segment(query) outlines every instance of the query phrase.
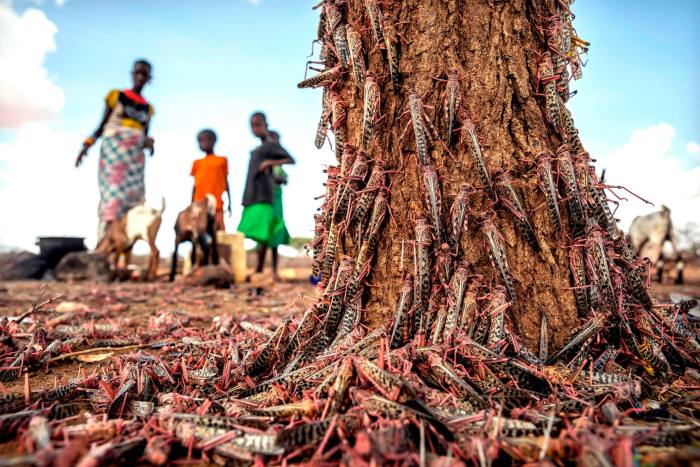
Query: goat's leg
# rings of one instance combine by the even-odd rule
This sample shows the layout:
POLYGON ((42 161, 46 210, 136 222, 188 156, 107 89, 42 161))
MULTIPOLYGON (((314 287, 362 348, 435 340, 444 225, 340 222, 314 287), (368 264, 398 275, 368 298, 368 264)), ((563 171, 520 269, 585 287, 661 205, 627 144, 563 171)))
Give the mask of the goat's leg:
POLYGON ((170 282, 173 282, 175 278, 177 265, 178 255, 178 250, 179 242, 176 238, 174 250, 172 257, 171 267, 169 279, 170 282))
POLYGON ((201 235, 198 239, 201 250, 202 250, 201 254, 200 265, 205 266, 209 264, 210 246, 206 240, 205 235, 201 235))
POLYGON ((197 246, 197 239, 193 238, 191 241, 192 246, 191 255, 191 267, 193 268, 198 265, 197 258, 196 248, 197 246))
POLYGON ((130 263, 131 263, 132 255, 132 247, 129 247, 128 249, 124 251, 125 264, 124 265, 127 270, 130 263))
POLYGON ((148 271, 147 280, 150 281, 154 280, 156 278, 158 265, 159 261, 159 251, 154 241, 149 239, 149 246, 151 251, 148 271))
POLYGON ((212 229, 212 237, 211 248, 212 264, 217 265, 219 264, 219 257, 217 237, 215 226, 213 224, 212 229))

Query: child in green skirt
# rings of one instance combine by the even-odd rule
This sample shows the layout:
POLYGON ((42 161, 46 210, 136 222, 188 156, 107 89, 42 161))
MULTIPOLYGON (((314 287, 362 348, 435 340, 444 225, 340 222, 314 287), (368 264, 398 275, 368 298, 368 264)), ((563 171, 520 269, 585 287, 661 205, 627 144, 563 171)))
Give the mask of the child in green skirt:
POLYGON ((244 208, 238 230, 248 238, 255 240, 259 244, 257 272, 262 272, 268 247, 273 250, 273 274, 277 279, 277 246, 288 242, 289 238, 282 215, 280 178, 272 172, 284 164, 295 164, 294 159, 278 142, 268 129, 266 117, 262 112, 256 112, 251 117, 251 128, 254 135, 261 139, 261 145, 251 152, 248 173, 242 203, 244 208))

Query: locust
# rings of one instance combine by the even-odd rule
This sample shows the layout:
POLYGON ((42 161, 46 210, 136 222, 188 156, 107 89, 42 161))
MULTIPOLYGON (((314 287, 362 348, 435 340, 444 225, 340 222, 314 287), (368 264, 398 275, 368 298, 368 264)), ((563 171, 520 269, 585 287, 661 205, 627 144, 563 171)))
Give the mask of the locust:
POLYGON ((333 221, 340 222, 347 212, 352 196, 357 190, 360 184, 366 176, 369 170, 368 161, 364 151, 359 151, 355 159, 352 167, 345 180, 338 189, 333 212, 333 221))
POLYGON ((423 174, 423 180, 426 205, 429 212, 436 239, 438 244, 444 243, 444 233, 442 223, 441 209, 442 205, 442 199, 439 180, 437 174, 430 164, 422 166, 423 174))
POLYGON ((366 70, 365 61, 361 38, 359 34, 349 23, 346 27, 346 34, 349 50, 350 60, 353 75, 356 85, 360 90, 364 88, 366 70))
POLYGON ((452 274, 452 264, 453 260, 449 245, 446 243, 441 243, 435 253, 436 260, 435 261, 436 274, 440 283, 445 288, 447 288, 452 274))
POLYGON ((409 110, 412 123, 419 163, 423 166, 430 165, 430 160, 428 152, 431 145, 436 138, 435 131, 427 117, 420 98, 415 91, 410 91, 408 98, 409 110))
POLYGON ((449 283, 448 290, 449 304, 445 322, 444 333, 447 336, 451 335, 455 327, 459 323, 462 310, 463 300, 467 284, 468 271, 465 264, 461 264, 456 270, 449 283))
POLYGON ((571 350, 577 347, 589 338, 597 334, 603 329, 605 320, 602 316, 594 316, 586 323, 576 335, 574 335, 570 341, 552 357, 547 362, 547 364, 551 364, 557 361, 561 357, 566 354, 571 350))
POLYGON ((606 195, 597 178, 594 167, 589 165, 584 160, 587 169, 585 172, 586 177, 588 194, 593 202, 593 211, 598 222, 606 231, 612 240, 617 240, 623 236, 617 227, 617 223, 610 209, 606 195))
POLYGON ((487 347, 493 350, 498 347, 504 336, 505 313, 511 304, 506 299, 506 293, 502 290, 496 290, 493 295, 486 308, 485 311, 489 316, 490 326, 487 338, 487 347))
POLYGON ((349 283, 347 293, 350 300, 356 296, 360 286, 360 283, 370 271, 371 263, 373 257, 376 249, 380 231, 382 227, 389 209, 387 195, 385 190, 380 190, 375 198, 366 232, 365 239, 362 243, 358 256, 355 269, 349 283))
POLYGON ((476 167, 479 178, 483 189, 491 198, 496 199, 491 178, 477 134, 476 129, 474 125, 464 112, 462 113, 461 120, 462 139, 465 143, 476 167))
POLYGON ((538 66, 537 72, 538 86, 543 83, 544 87, 545 106, 547 119, 558 132, 562 128, 560 104, 560 98, 557 92, 556 85, 559 76, 555 75, 552 60, 549 52, 545 52, 542 57, 538 66))
POLYGON ((580 193, 574 168, 568 145, 562 144, 557 151, 557 169, 564 191, 566 199, 567 197, 570 214, 574 229, 578 231, 582 230, 586 225, 586 216, 584 211, 582 198, 580 193))
POLYGON ((314 238, 309 246, 312 251, 312 276, 318 277, 320 273, 323 241, 325 234, 325 220, 323 215, 316 213, 318 214, 314 214, 314 222, 315 226, 314 231, 314 238))
POLYGON ((298 83, 297 86, 299 88, 314 88, 322 86, 325 86, 330 83, 335 81, 343 72, 343 67, 339 65, 332 68, 325 70, 314 76, 306 79, 298 83))
POLYGON ((354 366, 358 373, 364 380, 368 381, 385 397, 393 401, 404 402, 415 399, 417 396, 416 390, 409 384, 401 378, 386 371, 378 367, 367 359, 357 358, 354 361, 354 366))
POLYGON ((586 256, 584 241, 583 239, 573 241, 569 249, 569 261, 571 276, 572 288, 579 316, 583 317, 587 315, 591 306, 589 299, 588 287, 586 275, 586 264, 585 260, 586 256))
POLYGON ((446 144, 450 147, 452 140, 453 132, 457 121, 457 117, 461 109, 461 94, 459 82, 459 75, 457 70, 453 68, 447 72, 447 78, 446 87, 444 93, 444 117, 447 124, 446 133, 446 144))
POLYGON ((328 396, 330 403, 329 413, 332 414, 336 413, 345 402, 354 374, 354 368, 355 368, 352 357, 346 357, 341 362, 336 372, 333 386, 330 388, 328 396))
POLYGON ((351 58, 350 49, 348 44, 348 40, 346 36, 346 30, 343 24, 342 14, 339 7, 329 2, 324 4, 324 11, 326 15, 328 23, 327 28, 331 32, 336 52, 343 67, 346 68, 349 66, 351 58))
POLYGON ((433 351, 425 349, 420 349, 417 355, 420 361, 425 363, 418 368, 421 374, 436 382, 440 386, 455 392, 457 396, 465 400, 476 408, 485 405, 485 401, 476 389, 468 382, 463 377, 459 375, 454 367, 437 353, 433 351))
POLYGON ((380 106, 380 92, 379 87, 375 79, 371 75, 366 77, 364 85, 364 90, 363 111, 361 137, 359 146, 361 150, 367 150, 372 137, 374 129, 374 125, 378 115, 380 106))
POLYGON ((513 278, 508 265, 505 246, 503 242, 502 238, 495 225, 490 217, 486 217, 482 222, 481 230, 486 238, 491 259, 494 266, 499 272, 507 291, 509 299, 514 302, 516 301, 516 293, 513 278))
POLYGON ((548 336, 548 327, 546 314, 542 313, 541 318, 540 332, 539 343, 539 352, 538 356, 540 361, 546 362, 548 358, 548 349, 549 345, 548 336))
POLYGON ((514 187, 510 176, 506 173, 501 173, 496 180, 496 186, 499 200, 513 215, 517 228, 525 238, 530 246, 537 252, 540 248, 535 231, 528 217, 521 199, 514 187))
POLYGON ((433 325, 437 318, 440 305, 442 298, 442 287, 436 283, 431 288, 426 312, 421 314, 416 331, 427 336, 429 342, 432 338, 431 332, 433 325))
POLYGON ((342 151, 342 157, 341 157, 339 173, 340 178, 348 177, 347 176, 353 166, 357 154, 357 150, 355 146, 348 142, 346 142, 342 151))
MULTIPOLYGON (((359 324, 361 320, 362 303, 361 294, 357 293, 351 297, 348 294, 347 300, 346 309, 340 324, 340 331, 338 338, 349 335, 359 324)), ((350 292, 349 288, 346 293, 350 292)))
POLYGON ((547 152, 541 152, 537 158, 537 170, 539 177, 539 185, 544 193, 550 218, 554 226, 556 231, 561 231, 562 224, 560 211, 558 201, 557 191, 552 170, 551 157, 547 152))
POLYGON ((631 247, 624 236, 620 236, 616 243, 616 250, 620 257, 618 263, 623 271, 623 279, 625 283, 625 288, 630 291, 631 295, 647 310, 651 310, 653 304, 650 296, 645 286, 642 275, 645 271, 645 266, 637 266, 639 262, 631 247))
POLYGON ((469 286, 464 295, 462 302, 462 308, 458 325, 460 329, 464 330, 467 324, 475 321, 478 312, 477 297, 476 292, 479 286, 478 280, 474 280, 469 286))
POLYGON ((375 159, 365 187, 361 190, 359 199, 353 207, 350 220, 350 224, 355 224, 362 225, 371 209, 378 191, 384 186, 386 174, 384 163, 379 159, 375 159))
POLYGON ((600 293, 608 310, 616 310, 617 306, 615 293, 612 281, 608 256, 604 238, 602 232, 599 227, 595 222, 590 222, 587 233, 586 244, 586 262, 591 279, 600 293))
POLYGON ((413 278, 410 274, 405 274, 404 280, 396 307, 394 322, 390 337, 390 344, 392 348, 397 348, 406 344, 410 338, 411 318, 411 314, 413 302, 414 287, 413 278))
POLYGON ((321 149, 325 141, 327 135, 328 125, 330 121, 331 113, 331 107, 329 94, 328 90, 324 86, 322 97, 322 110, 317 129, 315 140, 315 145, 317 149, 321 149))
MULTIPOLYGON (((430 285, 430 273, 431 269, 430 258, 430 249, 431 245, 430 230, 427 220, 423 217, 419 217, 416 221, 415 227, 416 263, 416 278, 414 302, 424 311, 427 304, 430 285)), ((422 320, 419 320, 419 327, 424 328, 422 320)), ((422 318, 424 313, 420 313, 422 318)))
MULTIPOLYGON (((330 99, 332 122, 332 128, 336 144, 335 149, 336 160, 340 163, 344 160, 344 151, 346 147, 346 127, 347 113, 345 101, 336 93, 332 92, 330 95, 330 99)), ((343 168, 341 164, 341 171, 343 168)))
POLYGON ((448 310, 446 301, 443 297, 440 301, 438 308, 437 315, 434 322, 431 337, 431 342, 436 344, 441 342, 444 335, 444 329, 448 310))
POLYGON ((322 331, 322 335, 326 344, 324 347, 331 342, 337 333, 341 321, 343 316, 344 307, 346 303, 346 288, 351 275, 355 267, 355 260, 348 256, 342 256, 340 262, 333 290, 329 309, 324 321, 322 331))
POLYGON ((664 374, 671 374, 671 367, 662 350, 662 342, 658 339, 654 337, 655 333, 653 324, 651 318, 645 313, 640 313, 635 323, 642 333, 642 341, 638 348, 642 360, 648 363, 654 371, 664 374))
POLYGON ((312 444, 323 438, 332 422, 332 418, 319 421, 303 423, 287 428, 282 429, 278 434, 276 441, 276 445, 288 452, 296 448, 312 444))
POLYGON ((397 418, 405 414, 410 414, 421 418, 432 425, 438 433, 439 433, 448 441, 454 440, 454 436, 450 430, 428 409, 424 405, 416 404, 409 406, 363 390, 352 388, 351 391, 353 399, 371 411, 381 413, 389 416, 393 418, 397 418))
POLYGON ((384 21, 383 14, 380 8, 377 0, 364 0, 364 3, 371 26, 374 43, 378 45, 382 43, 384 39, 384 21))
POLYGON ((248 411, 254 414, 273 417, 277 419, 284 418, 288 418, 296 415, 305 416, 311 416, 318 411, 318 405, 309 399, 303 399, 302 401, 286 404, 266 407, 262 408, 248 409, 248 411))
POLYGON ((469 209, 469 187, 462 187, 454 199, 450 209, 450 229, 449 243, 455 255, 459 254, 459 246, 462 229, 465 228, 467 221, 467 213, 469 209))
POLYGON ((566 107, 563 102, 560 101, 559 105, 560 113, 560 119, 562 123, 562 127, 563 137, 570 146, 574 154, 580 154, 585 152, 585 150, 580 139, 578 130, 575 126, 573 118, 570 111, 566 107))
POLYGON ((251 363, 248 369, 247 374, 252 376, 256 376, 264 373, 269 370, 278 358, 283 354, 290 337, 289 320, 279 326, 251 363))
POLYGON ((395 28, 391 24, 385 29, 384 40, 386 54, 392 86, 394 93, 397 94, 400 92, 401 84, 401 75, 399 69, 399 52, 398 48, 399 42, 395 28))

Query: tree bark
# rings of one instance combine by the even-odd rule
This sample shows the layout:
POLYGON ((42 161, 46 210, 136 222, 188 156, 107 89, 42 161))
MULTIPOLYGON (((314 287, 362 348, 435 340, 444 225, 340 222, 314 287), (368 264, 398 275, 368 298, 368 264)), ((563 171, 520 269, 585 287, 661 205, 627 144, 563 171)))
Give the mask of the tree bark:
MULTIPOLYGON (((450 205, 462 187, 471 186, 467 227, 461 232, 459 254, 452 264, 467 262, 470 274, 482 276, 482 292, 503 281, 491 262, 487 243, 480 226, 483 215, 495 209, 494 224, 505 241, 507 261, 515 281, 516 298, 510 311, 511 328, 524 344, 532 348, 539 339, 542 315, 546 316, 551 347, 561 348, 578 319, 571 287, 567 246, 548 216, 544 194, 539 188, 533 159, 544 150, 555 152, 562 139, 547 121, 544 99, 536 94, 539 57, 546 47, 541 18, 559 13, 553 2, 452 1, 405 1, 378 5, 383 14, 384 32, 397 46, 401 88, 393 87, 387 57, 387 42, 375 42, 367 6, 360 1, 341 4, 342 21, 360 32, 367 76, 375 77, 380 89, 380 115, 366 151, 370 160, 383 159, 388 173, 391 219, 381 230, 375 256, 362 298, 364 313, 361 321, 369 327, 386 326, 394 317, 405 273, 414 273, 415 222, 419 216, 430 218, 408 105, 408 94, 414 90, 424 103, 427 118, 436 128, 441 141, 434 141, 429 150, 430 163, 438 175, 443 204, 441 210, 443 227, 448 225, 450 205), (447 145, 444 105, 445 80, 452 69, 458 75, 462 112, 472 120, 483 149, 486 167, 492 178, 499 173, 508 172, 523 202, 541 249, 536 252, 516 229, 514 216, 486 192, 465 138, 453 137, 453 144, 447 145)), ((344 141, 360 147, 363 122, 364 94, 349 63, 347 73, 325 86, 345 104, 345 120, 330 123, 344 141)), ((343 255, 357 257, 359 245, 339 221, 334 226, 340 234, 334 264, 343 255)), ((332 196, 325 201, 325 216, 334 209, 332 196)), ((333 62, 339 54, 332 50, 327 53, 333 62)), ((353 192, 350 211, 360 195, 353 192)), ((433 241, 431 252, 438 250, 439 242, 433 241)), ((353 191, 362 190, 362 182, 353 191)))

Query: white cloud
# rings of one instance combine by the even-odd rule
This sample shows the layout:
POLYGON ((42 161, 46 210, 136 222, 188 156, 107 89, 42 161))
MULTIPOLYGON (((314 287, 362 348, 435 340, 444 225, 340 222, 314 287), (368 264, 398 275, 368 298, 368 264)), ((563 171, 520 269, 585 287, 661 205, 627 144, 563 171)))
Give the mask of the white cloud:
POLYGON ((59 113, 64 104, 64 94, 61 88, 52 82, 44 65, 45 55, 56 50, 54 37, 59 29, 39 10, 30 7, 19 14, 12 9, 10 3, 0 3, 0 71, 0 128, 16 128, 26 123, 54 117, 59 113))
POLYGON ((651 206, 620 190, 615 190, 629 200, 621 202, 616 215, 621 221, 621 226, 626 229, 634 217, 658 210, 662 203, 671 208, 673 221, 676 226, 682 226, 689 222, 700 220, 700 166, 687 167, 684 159, 671 153, 672 143, 677 133, 671 125, 664 123, 636 130, 632 133, 627 143, 599 160, 597 170, 606 169, 606 183, 613 185, 621 185, 656 205, 651 206))
POLYGON ((0 176, 0 218, 6 220, 0 230, 0 244, 14 246, 32 250, 37 235, 64 235, 87 236, 89 242, 94 242, 97 226, 96 218, 97 200, 96 168, 98 162, 93 155, 79 171, 72 167, 82 138, 78 135, 37 125, 27 125, 15 132, 15 138, 10 142, 0 143, 0 162, 3 166, 0 176))
POLYGON ((694 141, 690 141, 686 146, 686 151, 691 154, 700 154, 700 144, 694 141))

